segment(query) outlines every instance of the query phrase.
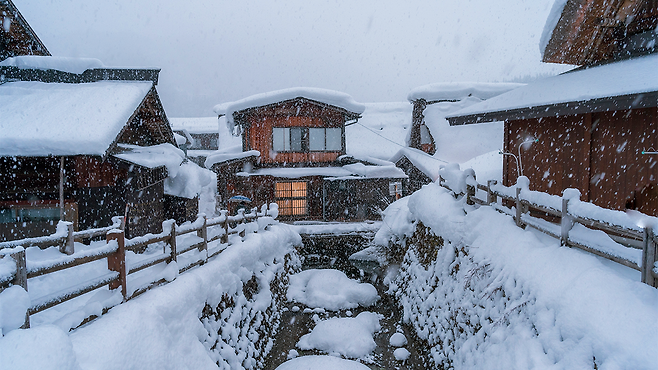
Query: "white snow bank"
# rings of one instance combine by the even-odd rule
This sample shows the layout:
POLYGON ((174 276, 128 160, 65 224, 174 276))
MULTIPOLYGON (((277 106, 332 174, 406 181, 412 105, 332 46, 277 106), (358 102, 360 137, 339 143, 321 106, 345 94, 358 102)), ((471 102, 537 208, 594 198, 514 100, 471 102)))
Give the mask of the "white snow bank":
POLYGON ((233 113, 242 110, 276 103, 301 97, 341 108, 354 113, 361 114, 365 109, 364 105, 355 101, 351 96, 345 93, 326 89, 302 87, 297 87, 254 95, 234 102, 230 102, 219 104, 214 107, 214 112, 219 115, 225 115, 227 120, 227 125, 230 132, 233 132, 234 121, 233 120, 233 113))
POLYGON ((287 361, 276 368, 276 370, 334 370, 338 369, 345 370, 370 370, 367 366, 355 361, 343 359, 332 356, 303 356, 287 361))
POLYGON ((354 318, 333 318, 320 321, 310 333, 302 336, 296 346, 303 350, 317 349, 332 354, 339 354, 346 357, 355 359, 364 357, 368 355, 376 348, 376 344, 373 338, 374 333, 381 329, 379 322, 381 315, 369 312, 362 312, 354 318))
POLYGON ((408 94, 407 99, 412 102, 416 100, 423 99, 427 101, 450 100, 461 100, 468 97, 472 97, 484 100, 501 94, 525 85, 520 83, 489 83, 467 82, 454 82, 450 83, 438 83, 425 85, 415 88, 408 94))
POLYGON ((441 159, 414 148, 406 147, 399 150, 394 156, 389 159, 393 162, 396 162, 405 157, 418 169, 434 182, 438 179, 440 165, 447 163, 447 162, 441 159))
POLYGON ((209 133, 219 133, 219 128, 218 121, 217 117, 186 117, 182 118, 168 118, 169 122, 173 131, 178 131, 186 130, 190 133, 204 134, 209 133))
POLYGON ((0 66, 11 66, 23 69, 36 69, 47 70, 49 69, 62 71, 76 74, 80 74, 89 69, 105 68, 106 67, 100 60, 92 58, 79 58, 52 56, 42 56, 26 55, 24 56, 17 56, 8 58, 0 62, 0 66))
MULTIPOLYGON (((409 223, 419 220, 447 242, 438 249, 435 261, 428 268, 419 264, 414 245, 408 251, 399 277, 390 285, 404 306, 404 320, 413 324, 418 335, 430 342, 433 360, 437 363, 464 369, 498 368, 513 369, 548 368, 651 369, 656 365, 655 349, 658 345, 658 290, 640 282, 624 267, 579 250, 560 246, 559 241, 537 232, 516 227, 512 219, 488 207, 474 208, 465 213, 463 204, 438 185, 430 184, 410 196, 407 204, 409 223)), ((396 214, 392 219, 386 218, 384 224, 401 222, 405 217, 396 214)))
POLYGON ((323 308, 332 311, 354 308, 361 306, 369 306, 375 303, 379 298, 375 287, 367 283, 360 283, 355 280, 350 279, 341 271, 330 269, 309 269, 301 272, 290 277, 290 284, 287 293, 288 300, 301 303, 313 308, 323 308))
MULTIPOLYGON (((28 370, 34 369, 45 370, 77 370, 81 369, 77 361, 71 342, 67 333, 55 326, 43 326, 25 330, 15 330, 0 338, 0 368, 17 370, 21 369, 28 370)), ((93 339, 97 342, 103 342, 102 337, 93 339)))
POLYGON ((152 82, 103 81, 91 83, 72 84, 58 83, 26 82, 19 81, 0 84, 0 152, 0 156, 37 156, 60 155, 103 155, 116 138, 152 87, 152 82))
POLYGON ((273 293, 269 289, 271 281, 282 269, 285 255, 294 252, 294 245, 301 243, 301 237, 284 225, 271 225, 267 231, 247 235, 244 241, 229 246, 216 257, 205 264, 182 274, 169 284, 151 290, 134 299, 113 308, 106 314, 87 325, 67 334, 58 329, 39 328, 24 330, 14 330, 0 340, 0 367, 6 364, 6 359, 12 359, 12 369, 71 369, 77 361, 83 369, 178 369, 182 368, 205 369, 218 369, 217 361, 222 369, 238 369, 248 366, 258 354, 251 338, 255 338, 248 327, 244 331, 237 327, 245 316, 250 323, 258 317, 258 309, 271 303, 273 293), (217 308, 224 295, 236 296, 236 308, 230 320, 220 323, 218 318, 216 327, 200 320, 205 305, 217 308), (243 293, 243 285, 256 275, 259 289, 248 302, 243 293), (224 338, 218 336, 219 324, 225 325, 221 333, 231 334, 224 338))
POLYGON ((192 162, 188 161, 181 164, 176 175, 168 177, 164 183, 164 190, 165 194, 172 195, 189 199, 192 199, 201 194, 207 188, 212 188, 216 187, 216 173, 201 167, 192 162))
POLYGON ((658 54, 654 54, 628 59, 584 69, 574 71, 543 79, 474 105, 465 108, 447 116, 454 117, 509 110, 591 100, 595 99, 645 93, 658 91, 658 78, 647 78, 647 76, 655 76, 655 67, 658 63, 658 54))

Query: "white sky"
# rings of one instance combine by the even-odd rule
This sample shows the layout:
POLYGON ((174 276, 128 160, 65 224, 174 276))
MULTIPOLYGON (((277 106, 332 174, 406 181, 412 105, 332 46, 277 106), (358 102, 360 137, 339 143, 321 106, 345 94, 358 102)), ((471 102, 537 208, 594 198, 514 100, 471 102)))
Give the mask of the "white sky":
POLYGON ((168 116, 211 116, 213 105, 272 90, 300 86, 317 87, 343 91, 362 102, 403 101, 412 88, 429 83, 467 81, 489 82, 506 81, 563 71, 566 67, 542 64, 538 46, 543 27, 554 0, 426 0, 391 1, 361 0, 314 1, 302 0, 271 1, 241 0, 138 1, 134 0, 95 1, 81 0, 12 0, 54 56, 95 57, 110 66, 157 67, 162 69, 158 89, 168 116))

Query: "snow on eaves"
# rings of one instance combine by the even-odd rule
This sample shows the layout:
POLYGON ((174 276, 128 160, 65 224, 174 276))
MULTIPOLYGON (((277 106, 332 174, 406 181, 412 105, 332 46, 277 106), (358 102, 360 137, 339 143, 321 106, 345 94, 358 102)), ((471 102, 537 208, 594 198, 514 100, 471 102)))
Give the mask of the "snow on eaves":
POLYGON ((0 66, 12 66, 21 69, 36 69, 45 70, 52 69, 71 73, 80 74, 89 69, 107 68, 100 60, 92 58, 78 58, 64 57, 44 56, 26 55, 7 58, 7 59, 0 62, 0 66))
POLYGON ((215 164, 228 161, 242 159, 250 157, 260 157, 260 152, 256 150, 245 151, 241 151, 241 147, 234 147, 228 149, 240 149, 240 151, 220 150, 216 151, 209 155, 208 155, 204 164, 207 168, 211 168, 215 164))
POLYGON ((0 156, 96 155, 103 155, 121 131, 153 86, 152 82, 103 81, 77 84, 19 81, 0 84, 0 156))
POLYGON ((447 116, 449 118, 535 107, 539 107, 574 102, 582 102, 595 99, 653 92, 658 91, 658 78, 655 78, 658 61, 658 54, 648 55, 568 72, 555 76, 543 79, 474 105, 465 108, 447 116))
POLYGON ((447 162, 414 148, 406 147, 401 149, 389 160, 392 162, 396 162, 405 157, 419 170, 422 172, 433 181, 437 180, 439 176, 439 166, 447 164, 447 162))
POLYGON ((547 46, 552 36, 554 30, 561 17, 563 11, 566 4, 568 0, 556 0, 553 5, 548 17, 541 36, 540 39, 539 46, 542 59, 544 58, 544 53, 547 46))
POLYGON ((218 121, 217 117, 195 117, 193 118, 188 117, 184 118, 168 118, 173 131, 179 131, 186 130, 190 133, 200 134, 213 133, 218 133, 218 121))
POLYGON ((353 180, 364 179, 387 178, 403 179, 408 177, 401 169, 392 165, 384 166, 377 166, 365 165, 361 163, 357 163, 343 166, 313 167, 296 167, 274 168, 261 168, 249 173, 245 172, 238 173, 244 176, 270 176, 280 178, 298 178, 310 176, 321 176, 328 180, 339 180, 346 179, 353 180))
POLYGON ((336 91, 318 88, 298 87, 258 94, 236 101, 219 104, 214 107, 214 112, 219 115, 225 115, 227 119, 227 125, 233 128, 233 113, 246 109, 272 104, 301 97, 341 108, 354 113, 361 114, 365 109, 365 105, 357 102, 349 95, 345 93, 336 91))
POLYGON ((518 83, 485 83, 463 82, 457 83, 438 83, 421 86, 414 89, 408 94, 407 98, 410 102, 421 99, 428 101, 449 100, 461 100, 468 97, 475 97, 483 100, 488 99, 525 85, 518 83))
POLYGON ((203 188, 209 185, 215 180, 215 176, 212 171, 202 168, 190 161, 185 161, 185 152, 168 143, 144 147, 119 143, 119 147, 123 152, 112 155, 116 158, 148 168, 154 168, 164 166, 166 167, 168 176, 164 183, 164 190, 165 194, 191 199, 195 197, 201 193, 203 188))

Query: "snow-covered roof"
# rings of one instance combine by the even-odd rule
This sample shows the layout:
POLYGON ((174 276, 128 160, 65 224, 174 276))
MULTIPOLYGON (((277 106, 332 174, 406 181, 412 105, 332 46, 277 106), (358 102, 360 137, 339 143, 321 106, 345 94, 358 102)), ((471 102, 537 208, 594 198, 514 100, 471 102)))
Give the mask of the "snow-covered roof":
POLYGON ((185 161, 185 155, 183 151, 168 143, 144 147, 134 145, 122 144, 118 144, 122 152, 112 155, 115 157, 125 161, 149 168, 166 167, 168 176, 165 180, 164 185, 164 190, 165 194, 192 199, 201 193, 203 187, 210 185, 215 180, 215 176, 212 171, 202 168, 190 161, 185 161))
POLYGON ((322 176, 326 178, 345 179, 398 178, 407 178, 408 176, 400 169, 394 166, 371 166, 357 163, 355 164, 347 165, 340 167, 335 166, 323 167, 297 167, 275 168, 261 168, 249 173, 241 172, 238 174, 246 176, 271 176, 281 178, 297 178, 309 176, 322 176))
POLYGON ((468 107, 446 116, 452 125, 510 119, 519 119, 602 111, 612 108, 607 102, 614 100, 614 109, 618 110, 645 107, 656 106, 656 98, 649 95, 658 92, 658 78, 656 78, 656 66, 658 66, 658 53, 572 71, 559 75, 547 78, 468 107))
POLYGON ((540 38, 539 46, 542 59, 544 58, 544 53, 547 46, 552 36, 553 32, 559 21, 565 6, 568 0, 555 0, 544 27, 542 34, 540 38))
POLYGON ((345 128, 346 154, 356 158, 375 157, 381 159, 388 159, 402 147, 406 146, 407 140, 411 127, 412 110, 413 106, 406 101, 400 102, 370 103, 365 103, 366 108, 358 122, 345 128))
POLYGON ((422 172, 433 181, 437 181, 439 174, 439 166, 447 163, 447 162, 434 157, 420 150, 414 148, 406 147, 399 150, 391 159, 392 162, 396 162, 405 157, 419 170, 422 172))
POLYGON ((12 66, 21 69, 35 69, 46 70, 50 69, 79 74, 83 73, 85 70, 90 69, 104 68, 106 67, 100 60, 92 58, 79 58, 63 57, 45 56, 27 55, 25 56, 17 56, 8 58, 0 62, 0 66, 12 66))
POLYGON ((338 107, 357 114, 361 114, 365 109, 365 105, 357 102, 349 95, 345 93, 336 91, 318 88, 297 87, 264 93, 254 95, 237 101, 218 104, 214 108, 214 112, 219 115, 225 115, 227 119, 227 124, 230 129, 234 126, 233 113, 243 110, 267 105, 297 98, 303 98, 338 107))
POLYGON ((250 157, 260 157, 260 152, 256 150, 244 151, 237 151, 240 147, 229 148, 232 149, 236 149, 236 151, 230 150, 227 151, 219 150, 212 153, 207 156, 205 163, 206 168, 211 168, 215 164, 219 163, 233 160, 237 160, 250 157))
POLYGON ((518 83, 488 83, 466 82, 461 82, 457 83, 438 83, 426 85, 415 88, 408 94, 407 99, 411 101, 422 99, 427 101, 452 100, 461 100, 467 97, 474 97, 485 100, 525 85, 518 83))
POLYGON ((190 133, 200 134, 211 133, 218 133, 219 128, 218 121, 217 117, 197 117, 191 118, 168 118, 173 131, 179 131, 186 130, 190 133))
POLYGON ((152 81, 103 81, 77 84, 18 81, 0 85, 0 156, 94 155, 103 155, 121 131, 153 86, 152 81))

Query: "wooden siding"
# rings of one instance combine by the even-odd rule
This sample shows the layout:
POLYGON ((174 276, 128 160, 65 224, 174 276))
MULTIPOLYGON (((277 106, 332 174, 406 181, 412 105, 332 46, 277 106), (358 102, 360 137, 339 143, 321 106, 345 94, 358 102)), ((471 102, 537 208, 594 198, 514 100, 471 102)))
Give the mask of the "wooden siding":
POLYGON ((8 17, 10 21, 8 31, 4 27, 0 27, 0 61, 10 57, 26 55, 51 56, 49 52, 15 6, 10 0, 0 1, 0 22, 5 23, 4 18, 8 17))
POLYGON ((153 87, 133 114, 127 125, 122 130, 115 142, 108 151, 115 151, 114 147, 116 143, 120 143, 144 146, 148 146, 167 143, 177 146, 172 131, 158 95, 154 87, 153 87))
MULTIPOLYGON (((505 125, 505 151, 518 155, 519 144, 531 136, 540 141, 521 147, 521 161, 524 175, 530 179, 531 189, 560 195, 565 188, 576 188, 581 190, 581 200, 590 201, 600 206, 623 210, 627 202, 644 189, 656 184, 658 177, 657 155, 641 155, 642 150, 658 149, 658 122, 656 108, 641 109, 537 119, 509 121, 505 125)), ((516 161, 510 156, 504 158, 503 180, 506 187, 516 183, 517 175, 516 161)), ((645 198, 636 204, 637 209, 654 215, 658 213, 656 200, 645 198)))
POLYGON ((258 150, 261 154, 261 164, 280 164, 299 163, 308 164, 312 163, 319 164, 332 162, 345 153, 344 127, 345 117, 343 112, 315 104, 303 99, 284 102, 277 104, 241 112, 236 120, 245 127, 245 133, 243 139, 243 150, 258 150), (273 127, 316 127, 341 128, 342 143, 340 151, 275 152, 272 149, 272 131, 273 127))
POLYGON ((628 42, 628 37, 648 31, 653 31, 658 24, 658 3, 654 0, 569 0, 564 9, 545 50, 543 61, 553 63, 563 63, 577 65, 583 65, 595 63, 613 58, 628 42))

